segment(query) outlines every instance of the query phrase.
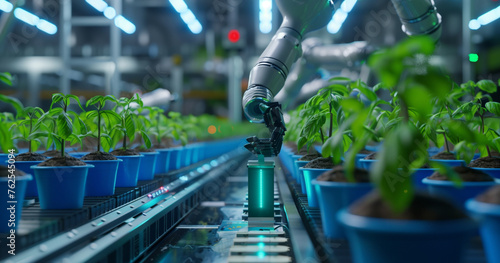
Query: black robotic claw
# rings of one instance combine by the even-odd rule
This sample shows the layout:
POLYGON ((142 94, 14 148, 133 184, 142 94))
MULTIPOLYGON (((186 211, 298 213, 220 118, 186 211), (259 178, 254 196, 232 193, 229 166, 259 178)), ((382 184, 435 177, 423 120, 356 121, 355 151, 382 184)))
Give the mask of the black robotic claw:
POLYGON ((286 129, 281 109, 281 105, 277 102, 271 102, 271 103, 264 104, 262 108, 266 108, 263 114, 265 123, 271 133, 271 138, 266 138, 260 139, 255 136, 250 137, 246 138, 249 143, 244 146, 251 152, 257 155, 263 155, 267 157, 277 156, 280 152, 284 136, 286 129))

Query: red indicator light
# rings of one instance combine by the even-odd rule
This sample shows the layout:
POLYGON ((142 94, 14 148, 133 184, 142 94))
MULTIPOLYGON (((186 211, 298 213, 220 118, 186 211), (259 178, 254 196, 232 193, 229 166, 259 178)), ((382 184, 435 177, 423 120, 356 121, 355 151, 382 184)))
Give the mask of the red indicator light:
POLYGON ((238 42, 240 38, 240 34, 238 30, 233 30, 235 29, 228 31, 228 40, 233 43, 234 43, 238 42))

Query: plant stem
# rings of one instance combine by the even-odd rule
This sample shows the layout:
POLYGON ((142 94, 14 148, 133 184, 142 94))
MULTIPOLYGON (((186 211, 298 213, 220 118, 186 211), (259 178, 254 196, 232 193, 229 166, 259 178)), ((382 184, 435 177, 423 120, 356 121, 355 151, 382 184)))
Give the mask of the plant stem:
POLYGON ((445 146, 446 152, 450 152, 450 151, 447 138, 445 131, 443 134, 445 143, 445 146))
POLYGON ((319 132, 321 136, 322 143, 324 144, 325 141, 323 132, 321 128, 320 127, 319 132))
POLYGON ((98 133, 97 140, 98 138, 97 145, 97 151, 99 152, 101 148, 100 146, 101 130, 101 116, 100 109, 98 109, 98 124, 97 122, 98 129, 98 133))
POLYGON ((329 137, 332 137, 333 129, 333 119, 332 108, 332 104, 330 101, 329 105, 329 109, 330 121, 329 133, 329 137))
MULTIPOLYGON (((28 141, 29 145, 29 153, 32 153, 32 141, 30 140, 28 141)), ((32 120, 33 120, 30 116, 30 128, 29 133, 31 136, 32 132, 32 120)))
MULTIPOLYGON (((483 114, 480 115, 481 121, 481 132, 484 136, 485 132, 485 129, 484 118, 483 114)), ((489 148, 490 147, 486 145, 486 148, 488 156, 489 157, 491 158, 492 157, 491 152, 489 148)))
POLYGON ((65 155, 65 140, 63 139, 61 139, 61 156, 64 157, 65 155))

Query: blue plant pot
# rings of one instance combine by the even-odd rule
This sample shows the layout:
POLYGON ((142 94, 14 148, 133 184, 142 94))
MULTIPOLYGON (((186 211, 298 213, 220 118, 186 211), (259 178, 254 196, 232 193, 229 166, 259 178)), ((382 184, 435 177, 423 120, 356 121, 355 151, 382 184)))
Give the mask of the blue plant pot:
POLYGON ((141 152, 142 155, 144 155, 140 164, 138 181, 142 181, 153 180, 153 179, 155 175, 155 170, 154 168, 156 167, 157 157, 159 156, 159 152, 141 152))
POLYGON ((293 152, 291 151, 283 151, 285 152, 280 152, 279 156, 282 161, 283 165, 287 171, 289 171, 291 174, 293 171, 293 164, 292 160, 293 152))
POLYGON ((192 164, 192 156, 193 148, 189 146, 187 146, 183 148, 182 158, 181 163, 181 167, 186 167, 192 164))
POLYGON ((332 169, 324 169, 304 168, 303 167, 298 170, 301 170, 303 174, 307 197, 308 197, 308 203, 309 207, 318 207, 319 205, 318 200, 318 195, 317 197, 316 192, 313 188, 311 182, 324 172, 331 170, 332 169))
POLYGON ((84 166, 35 166, 37 165, 31 166, 35 173, 41 209, 79 209, 83 207, 83 203, 87 177, 89 168, 95 167, 92 165, 88 164, 84 166))
POLYGON ((154 171, 155 174, 160 174, 167 173, 168 171, 169 166, 168 168, 169 163, 170 155, 171 150, 167 148, 168 149, 157 149, 155 150, 159 152, 159 154, 157 157, 157 158, 154 171))
POLYGON ((337 220, 336 215, 341 209, 346 207, 373 189, 373 183, 354 183, 332 182, 313 180, 312 184, 318 198, 320 211, 321 213, 322 225, 325 236, 332 239, 345 239, 346 236, 342 227, 337 220))
POLYGON ((479 170, 489 175, 494 178, 499 179, 500 179, 500 168, 481 168, 473 167, 471 168, 479 170))
MULTIPOLYGON (((0 222, 2 222, 0 225, 0 233, 10 233, 11 229, 17 230, 19 222, 21 218, 21 215, 27 183, 32 180, 32 175, 28 174, 24 175, 15 177, 15 188, 13 189, 9 187, 9 177, 0 177, 0 190, 2 194, 0 194, 0 222), (11 218, 12 211, 15 217, 13 221, 9 221, 11 218), (8 190, 12 190, 16 193, 9 193, 8 190), (10 194, 14 194, 14 198, 10 198, 10 194), (7 209, 12 207, 13 205, 15 209, 7 209), (15 203, 10 203, 12 201, 15 203)), ((16 168, 17 171, 17 165, 16 168)))
POLYGON ((292 157, 293 169, 290 171, 293 178, 298 181, 298 175, 299 173, 298 168, 296 164, 296 161, 299 161, 297 160, 303 156, 301 155, 292 155, 292 157))
POLYGON ((415 169, 413 174, 411 176, 413 184, 414 185, 416 190, 425 191, 427 191, 427 185, 425 185, 422 181, 423 179, 432 175, 435 171, 435 169, 429 168, 421 168, 419 169, 415 169))
MULTIPOLYGON (((44 161, 17 161, 15 162, 16 170, 20 170, 28 174, 34 175, 35 174, 33 169, 31 169, 31 166, 36 165, 44 161)), ((29 180, 26 187, 25 194, 26 197, 38 197, 38 193, 36 179, 33 175, 33 180, 29 180)))
POLYGON ((0 164, 3 164, 9 160, 8 156, 9 154, 0 153, 0 164))
POLYGON ((489 188, 499 183, 498 180, 491 182, 462 182, 462 187, 458 188, 450 181, 432 180, 425 177, 422 181, 427 187, 428 191, 431 195, 438 196, 449 199, 462 208, 465 209, 465 202, 469 199, 475 197, 489 188))
POLYGON ((123 162, 120 162, 118 169, 116 183, 115 187, 136 187, 138 179, 140 164, 144 156, 142 155, 132 155, 128 156, 115 156, 119 159, 123 159, 123 162))
POLYGON ((361 160, 365 158, 365 157, 369 155, 370 154, 358 154, 360 153, 356 154, 355 167, 360 168, 364 168, 361 165, 360 159, 361 160))
POLYGON ((343 225, 348 238, 354 263, 424 263, 462 262, 463 253, 468 245, 471 237, 478 226, 470 219, 449 220, 441 221, 407 220, 396 220, 365 217, 351 214, 345 207, 337 215, 339 222, 343 225))
POLYGON ((447 165, 448 167, 465 166, 466 166, 466 164, 464 160, 452 160, 434 159, 429 160, 435 162, 445 165, 447 165))
POLYGON ((85 196, 109 196, 114 195, 117 175, 119 164, 124 161, 119 159, 115 160, 84 160, 85 163, 95 166, 89 170, 87 178, 85 192, 85 196))
POLYGON ((440 149, 444 147, 439 148, 437 147, 430 147, 427 149, 428 155, 429 156, 433 156, 443 151, 444 150, 440 149))
POLYGON ((378 152, 382 145, 382 143, 378 143, 377 145, 365 145, 365 149, 369 151, 376 152, 378 152))
POLYGON ((480 221, 480 231, 486 255, 489 263, 500 263, 500 205, 481 202, 477 201, 473 199, 471 199, 466 202, 466 208, 476 216, 477 216, 480 221))
POLYGON ((182 152, 182 148, 177 147, 175 148, 170 148, 171 151, 170 154, 168 162, 168 171, 171 171, 176 170, 181 168, 182 152))
POLYGON ((296 161, 295 164, 297 167, 297 177, 298 175, 297 181, 301 187, 301 191, 303 194, 307 194, 307 192, 304 178, 303 171, 299 168, 301 168, 306 165, 309 161, 296 161))
POLYGON ((361 168, 366 170, 370 170, 371 166, 376 162, 379 160, 367 159, 369 160, 365 159, 360 159, 359 162, 359 164, 361 168))

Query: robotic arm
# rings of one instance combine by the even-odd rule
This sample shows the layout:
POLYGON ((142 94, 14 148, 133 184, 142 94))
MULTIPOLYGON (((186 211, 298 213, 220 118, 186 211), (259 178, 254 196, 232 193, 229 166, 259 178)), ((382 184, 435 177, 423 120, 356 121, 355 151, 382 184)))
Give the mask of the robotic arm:
POLYGON ((244 93, 242 102, 245 115, 251 122, 260 123, 265 122, 271 133, 271 139, 260 139, 253 137, 247 139, 249 143, 245 147, 255 154, 262 154, 266 156, 274 156, 278 154, 281 148, 283 135, 286 130, 282 116, 280 103, 273 103, 274 96, 283 86, 292 65, 302 54, 301 42, 304 35, 309 32, 325 26, 330 20, 334 12, 333 0, 276 0, 278 7, 284 18, 282 24, 250 73, 248 90, 244 93))
MULTIPOLYGON (((249 84, 242 101, 245 115, 251 122, 260 123, 265 122, 271 133, 271 139, 260 139, 254 136, 247 139, 249 143, 245 147, 255 154, 262 154, 266 156, 273 156, 278 154, 281 148, 283 135, 286 130, 281 113, 281 105, 273 101, 275 95, 282 89, 288 76, 290 67, 302 54, 301 42, 304 35, 309 32, 325 26, 330 20, 334 11, 333 0, 276 0, 278 7, 284 18, 282 24, 250 73, 249 84)), ((391 0, 403 25, 402 29, 408 35, 428 35, 437 41, 441 33, 441 16, 437 13, 433 0, 391 0)), ((321 57, 321 53, 312 57, 321 57)), ((321 63, 325 61, 317 61, 321 63)))

